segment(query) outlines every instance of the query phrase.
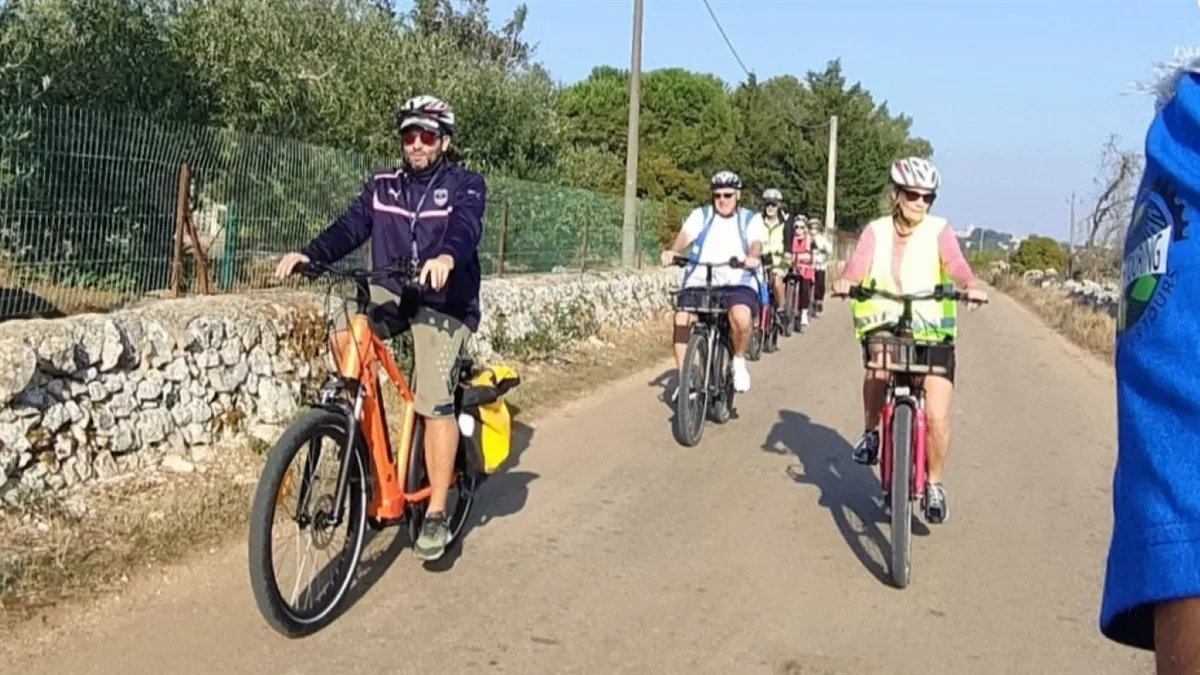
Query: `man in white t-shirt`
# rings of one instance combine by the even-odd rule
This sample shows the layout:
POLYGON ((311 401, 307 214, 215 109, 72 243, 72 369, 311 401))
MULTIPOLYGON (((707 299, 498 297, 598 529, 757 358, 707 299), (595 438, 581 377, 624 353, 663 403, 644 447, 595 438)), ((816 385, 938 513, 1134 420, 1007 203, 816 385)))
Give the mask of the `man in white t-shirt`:
MULTIPOLYGON (((670 247, 662 253, 662 265, 668 266, 688 248, 695 246, 690 258, 701 263, 727 263, 733 258, 744 262, 744 268, 718 267, 713 269, 713 287, 727 307, 733 345, 733 382, 736 392, 747 392, 750 387, 750 378, 745 359, 751 335, 753 317, 758 315, 760 299, 760 261, 766 232, 761 219, 748 209, 740 208, 741 182, 737 174, 721 170, 710 179, 712 203, 693 210, 685 220, 681 230, 670 247)), ((677 367, 682 367, 690 326, 695 316, 687 312, 677 312, 674 321, 674 351, 677 367)), ((707 268, 697 265, 689 265, 685 268, 682 286, 685 293, 700 295, 705 287, 707 268)))

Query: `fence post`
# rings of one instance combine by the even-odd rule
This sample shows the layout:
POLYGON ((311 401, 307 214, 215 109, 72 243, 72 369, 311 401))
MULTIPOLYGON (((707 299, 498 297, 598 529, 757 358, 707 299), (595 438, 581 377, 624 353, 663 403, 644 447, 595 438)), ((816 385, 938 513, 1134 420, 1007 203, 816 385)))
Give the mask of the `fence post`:
POLYGON ((641 270, 643 265, 644 251, 641 247, 641 241, 640 237, 641 233, 641 225, 642 221, 640 212, 636 215, 635 222, 635 231, 636 253, 637 258, 636 269, 641 270))
POLYGON ((496 276, 501 277, 504 272, 505 252, 508 226, 509 222, 509 202, 507 197, 502 201, 501 226, 499 235, 498 252, 498 256, 496 268, 496 276))
POLYGON ((236 202, 231 202, 228 206, 226 211, 225 238, 219 269, 219 289, 223 292, 227 292, 232 288, 236 274, 237 238, 238 234, 236 210, 236 202))
POLYGON ((587 265, 588 241, 589 228, 590 224, 590 219, 585 219, 583 224, 582 241, 582 247, 580 263, 581 271, 580 269, 581 275, 586 273, 587 265))
POLYGON ((190 182, 190 174, 188 164, 181 164, 178 175, 175 229, 169 283, 172 298, 179 298, 182 268, 182 252, 186 213, 188 205, 188 189, 190 182))

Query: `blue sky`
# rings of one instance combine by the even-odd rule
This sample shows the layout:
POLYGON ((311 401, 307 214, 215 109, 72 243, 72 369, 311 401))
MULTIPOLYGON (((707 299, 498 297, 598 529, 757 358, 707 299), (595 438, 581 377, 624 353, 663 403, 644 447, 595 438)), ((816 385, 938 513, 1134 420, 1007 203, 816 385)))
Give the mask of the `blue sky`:
MULTIPOLYGON (((1083 204, 1076 209, 1083 214, 1097 190, 1093 182, 1103 143, 1110 133, 1119 133, 1123 146, 1140 150, 1154 108, 1150 96, 1124 93, 1132 82, 1150 79, 1154 62, 1170 59, 1177 46, 1200 45, 1200 9, 1194 0, 1099 2, 857 1, 709 0, 742 60, 760 78, 822 69, 826 61, 840 56, 847 79, 861 81, 878 101, 887 99, 890 109, 914 117, 914 132, 931 140, 945 186, 935 209, 960 229, 971 223, 1017 234, 1040 233, 1066 239, 1070 192, 1076 190, 1083 204)), ((628 68, 633 0, 526 0, 529 10, 525 36, 554 77, 565 83, 579 81, 598 63, 628 68)), ((678 67, 714 73, 732 85, 746 78, 700 0, 644 0, 643 69, 678 67)), ((519 3, 512 0, 489 0, 492 22, 500 24, 519 3)))

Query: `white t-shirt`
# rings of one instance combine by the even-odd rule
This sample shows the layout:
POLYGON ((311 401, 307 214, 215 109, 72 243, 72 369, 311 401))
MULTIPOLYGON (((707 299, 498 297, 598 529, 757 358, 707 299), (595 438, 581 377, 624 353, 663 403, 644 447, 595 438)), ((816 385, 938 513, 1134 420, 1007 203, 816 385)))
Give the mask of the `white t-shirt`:
MULTIPOLYGON (((718 263, 727 262, 734 257, 744 261, 746 253, 739 230, 739 223, 736 211, 731 217, 723 217, 713 211, 712 221, 700 252, 691 254, 702 263, 718 263)), ((713 286, 729 286, 740 285, 758 290, 756 271, 717 266, 713 271, 713 286)), ((697 240, 704 228, 705 221, 701 208, 695 208, 685 220, 682 229, 690 244, 697 240)), ((764 243, 766 239, 766 230, 760 215, 756 213, 749 221, 746 232, 746 248, 756 242, 764 243)), ((683 286, 687 288, 705 286, 707 267, 690 266, 684 269, 685 280, 683 286)))
POLYGON ((826 270, 828 256, 832 253, 832 246, 829 237, 822 232, 817 232, 814 237, 814 268, 818 270, 826 270))

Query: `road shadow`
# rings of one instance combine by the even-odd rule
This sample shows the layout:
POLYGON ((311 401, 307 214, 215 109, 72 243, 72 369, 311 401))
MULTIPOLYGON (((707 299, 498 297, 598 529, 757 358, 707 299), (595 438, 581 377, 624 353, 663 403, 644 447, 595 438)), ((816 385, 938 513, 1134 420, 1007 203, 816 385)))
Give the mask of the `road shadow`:
POLYGON ((647 386, 660 389, 659 395, 655 398, 671 411, 673 418, 674 412, 674 402, 670 399, 678 384, 678 368, 670 368, 662 372, 647 383, 647 386))
MULTIPOLYGON (((879 526, 891 520, 880 505, 881 492, 878 478, 872 468, 858 464, 852 460, 853 445, 833 429, 813 422, 807 415, 792 410, 781 410, 779 419, 769 433, 762 447, 766 451, 781 455, 792 454, 800 463, 787 466, 787 474, 798 484, 815 486, 820 490, 819 505, 828 509, 837 529, 862 566, 883 584, 891 585, 887 562, 891 555, 890 541, 879 526)), ((914 536, 927 536, 929 529, 914 516, 912 532, 914 536)))
POLYGON ((538 478, 539 474, 527 471, 514 471, 520 464, 521 457, 530 444, 535 434, 535 429, 516 418, 521 410, 510 402, 509 407, 513 418, 512 425, 510 452, 505 461, 484 482, 476 491, 476 501, 459 537, 448 546, 443 556, 437 560, 423 563, 425 569, 432 572, 443 572, 451 570, 462 554, 464 544, 471 532, 477 528, 484 527, 494 520, 518 513, 527 503, 530 483, 538 478))

